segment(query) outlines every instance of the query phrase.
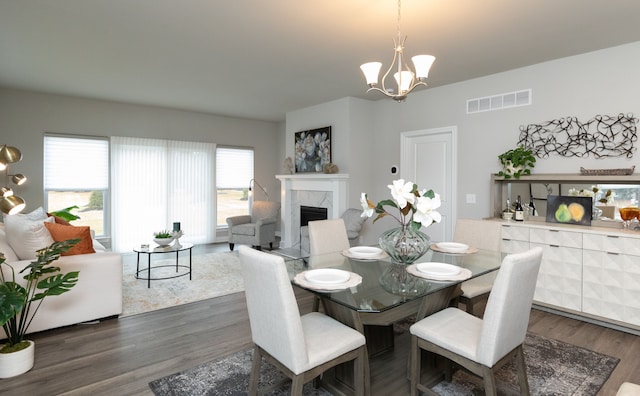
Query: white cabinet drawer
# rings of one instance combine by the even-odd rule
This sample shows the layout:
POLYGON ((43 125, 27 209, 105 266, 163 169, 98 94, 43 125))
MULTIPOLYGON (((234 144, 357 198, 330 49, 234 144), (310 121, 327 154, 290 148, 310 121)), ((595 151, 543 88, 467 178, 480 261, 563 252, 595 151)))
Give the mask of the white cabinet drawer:
POLYGON ((583 236, 583 248, 589 250, 602 251, 612 253, 621 253, 636 256, 640 256, 640 239, 636 238, 622 237, 615 235, 593 234, 589 234, 585 233, 583 236))
POLYGON ((532 228, 529 235, 531 243, 536 243, 557 246, 576 248, 582 248, 583 244, 583 234, 579 232, 551 229, 546 229, 532 228))
POLYGON ((501 235, 502 239, 510 240, 525 241, 529 242, 529 228, 527 227, 518 226, 502 225, 501 235))

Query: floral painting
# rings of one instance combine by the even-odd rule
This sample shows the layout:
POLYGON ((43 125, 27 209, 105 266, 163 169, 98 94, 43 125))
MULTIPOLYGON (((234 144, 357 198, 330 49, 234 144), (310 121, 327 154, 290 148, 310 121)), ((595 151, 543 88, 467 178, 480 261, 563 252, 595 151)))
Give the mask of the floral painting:
POLYGON ((331 126, 311 130, 295 132, 295 166, 296 172, 322 172, 324 165, 331 162, 331 126))

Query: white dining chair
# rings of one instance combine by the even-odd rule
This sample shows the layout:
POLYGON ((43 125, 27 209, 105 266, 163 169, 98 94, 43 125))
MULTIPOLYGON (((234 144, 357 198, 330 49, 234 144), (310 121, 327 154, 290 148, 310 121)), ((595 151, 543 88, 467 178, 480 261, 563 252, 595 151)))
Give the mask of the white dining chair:
POLYGON ((249 385, 249 395, 256 395, 262 358, 271 363, 292 380, 291 395, 301 395, 304 384, 317 377, 328 369, 344 362, 354 361, 354 372, 355 394, 362 395, 369 391, 368 360, 365 338, 361 333, 321 313, 314 312, 301 316, 283 258, 279 256, 251 249, 247 246, 240 246, 239 250, 254 351, 252 368, 249 385))
POLYGON ((332 252, 340 252, 350 248, 350 245, 345 224, 343 218, 336 218, 338 219, 318 220, 309 222, 308 225, 310 248, 310 252, 312 256, 332 252))
MULTIPOLYGON (((528 251, 509 255, 504 258, 489 297, 483 320, 457 308, 447 308, 421 320, 410 327, 411 341, 410 369, 411 395, 415 396, 421 391, 431 395, 436 394, 420 382, 421 366, 421 350, 426 350, 446 358, 462 366, 471 372, 483 378, 486 395, 496 395, 495 371, 513 358, 517 361, 521 395, 529 395, 529 389, 523 352, 523 343, 526 335, 535 287, 543 250, 539 246, 528 251)), ((446 380, 451 380, 448 373, 446 380)), ((450 367, 449 361, 446 368, 450 367)))
MULTIPOLYGON (((476 248, 495 251, 500 251, 501 235, 501 223, 496 221, 476 219, 458 219, 455 226, 453 240, 476 248)), ((464 304, 467 312, 471 314, 476 314, 476 305, 487 300, 497 274, 495 271, 461 283, 462 294, 453 302, 456 307, 458 302, 464 304)))

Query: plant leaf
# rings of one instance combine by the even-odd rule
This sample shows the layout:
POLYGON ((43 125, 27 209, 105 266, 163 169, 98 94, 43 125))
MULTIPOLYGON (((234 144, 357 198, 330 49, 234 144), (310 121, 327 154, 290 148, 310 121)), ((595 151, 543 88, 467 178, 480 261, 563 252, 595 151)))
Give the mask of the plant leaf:
POLYGON ((14 282, 6 282, 0 285, 0 326, 2 326, 23 309, 26 303, 27 295, 26 289, 20 285, 14 282))
POLYGON ((69 291, 77 283, 79 272, 75 271, 63 275, 61 274, 48 277, 38 282, 37 287, 39 289, 45 289, 45 291, 40 293, 35 294, 31 301, 35 301, 43 298, 47 296, 60 295, 69 291))

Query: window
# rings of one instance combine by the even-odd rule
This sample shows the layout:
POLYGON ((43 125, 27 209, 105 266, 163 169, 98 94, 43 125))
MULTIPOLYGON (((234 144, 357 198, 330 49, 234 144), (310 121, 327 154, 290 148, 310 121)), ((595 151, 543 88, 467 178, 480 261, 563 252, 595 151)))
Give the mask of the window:
POLYGON ((45 207, 46 211, 57 211, 74 205, 80 208, 71 212, 81 217, 73 222, 75 226, 88 226, 95 232, 96 236, 109 236, 108 220, 109 206, 109 141, 105 138, 57 135, 46 134, 44 138, 44 187, 45 207))
POLYGON ((211 143, 123 137, 115 137, 111 137, 112 158, 112 176, 113 228, 112 249, 119 252, 128 251, 135 246, 151 241, 153 233, 167 229, 171 231, 173 222, 180 222, 184 235, 180 242, 188 242, 197 244, 214 242, 215 236, 215 225, 212 219, 215 215, 214 172, 216 144, 211 143))
POLYGON ((240 148, 231 148, 219 147, 216 151, 216 179, 217 201, 217 227, 226 227, 226 217, 249 214, 248 199, 248 190, 250 181, 253 177, 254 161, 254 153, 253 149, 240 148))

